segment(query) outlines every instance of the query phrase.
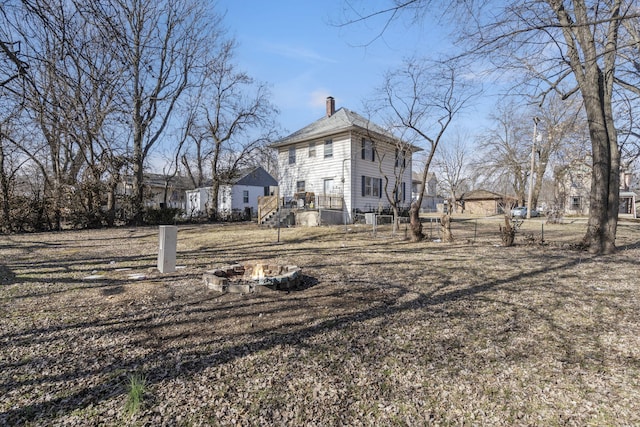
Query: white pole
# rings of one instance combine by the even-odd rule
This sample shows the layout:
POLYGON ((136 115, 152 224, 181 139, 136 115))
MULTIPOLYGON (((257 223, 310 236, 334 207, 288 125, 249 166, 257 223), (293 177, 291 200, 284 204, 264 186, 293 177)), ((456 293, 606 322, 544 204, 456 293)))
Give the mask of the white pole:
POLYGON ((159 226, 159 245, 158 262, 157 266, 159 271, 162 273, 168 273, 176 271, 176 257, 177 235, 177 226, 159 226))

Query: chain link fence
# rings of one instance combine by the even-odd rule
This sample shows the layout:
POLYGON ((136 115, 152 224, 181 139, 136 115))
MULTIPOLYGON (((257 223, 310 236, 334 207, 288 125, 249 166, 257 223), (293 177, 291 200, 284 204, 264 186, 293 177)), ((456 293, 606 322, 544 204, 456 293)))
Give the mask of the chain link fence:
MULTIPOLYGON (((500 227, 505 225, 505 216, 498 216, 477 218, 471 217, 457 217, 453 215, 450 224, 454 242, 465 243, 492 244, 502 245, 500 227)), ((512 226, 516 227, 516 244, 538 244, 571 239, 575 240, 577 235, 573 227, 561 224, 549 224, 545 217, 532 219, 511 219, 512 226)), ((354 227, 358 230, 365 231, 378 238, 410 238, 409 218, 401 217, 399 226, 395 234, 392 225, 393 219, 392 215, 361 214, 354 223, 349 225, 350 229, 354 227)), ((425 241, 440 242, 442 238, 441 220, 439 216, 421 217, 425 241)))

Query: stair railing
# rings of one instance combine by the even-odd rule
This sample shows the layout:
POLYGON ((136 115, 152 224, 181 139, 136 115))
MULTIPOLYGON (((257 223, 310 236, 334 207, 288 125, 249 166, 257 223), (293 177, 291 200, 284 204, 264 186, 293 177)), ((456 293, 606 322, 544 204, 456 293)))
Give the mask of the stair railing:
POLYGON ((264 224, 265 220, 273 213, 276 212, 279 206, 279 197, 276 195, 272 196, 258 196, 258 224, 264 224))

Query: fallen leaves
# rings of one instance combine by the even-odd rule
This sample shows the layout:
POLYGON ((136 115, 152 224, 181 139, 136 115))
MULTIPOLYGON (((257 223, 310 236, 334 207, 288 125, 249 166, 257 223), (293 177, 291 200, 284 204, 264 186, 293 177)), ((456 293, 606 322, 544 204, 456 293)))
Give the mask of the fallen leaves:
MULTIPOLYGON (((88 231, 37 235, 37 241, 54 240, 56 245, 28 249, 34 236, 12 236, 12 258, 2 269, 5 278, 0 284, 0 424, 53 425, 214 425, 436 425, 459 424, 498 425, 591 425, 640 423, 640 330, 638 288, 633 276, 640 249, 632 248, 600 259, 554 247, 494 247, 489 240, 483 244, 412 243, 385 237, 382 228, 374 239, 365 229, 344 233, 332 228, 282 230, 282 244, 274 245, 272 231, 246 225, 181 228, 179 260, 186 268, 165 276, 152 270, 158 237, 152 229, 88 231), (308 279, 302 290, 245 295, 219 294, 204 289, 202 273, 213 266, 257 258, 300 265, 308 279), (146 386, 140 410, 129 418, 124 412, 127 378, 135 372, 145 376, 146 386), (105 275, 102 280, 81 280, 96 269, 105 275), (144 274, 144 280, 134 280, 133 274, 144 274)), ((545 230, 545 240, 553 240, 553 229, 545 230)))

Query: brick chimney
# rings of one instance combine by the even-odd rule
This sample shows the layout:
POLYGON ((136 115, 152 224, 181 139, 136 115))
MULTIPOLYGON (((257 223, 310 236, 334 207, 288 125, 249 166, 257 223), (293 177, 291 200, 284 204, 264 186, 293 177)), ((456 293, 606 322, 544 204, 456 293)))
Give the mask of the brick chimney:
POLYGON ((330 96, 326 98, 326 113, 327 117, 331 117, 335 112, 335 101, 333 97, 330 96))

